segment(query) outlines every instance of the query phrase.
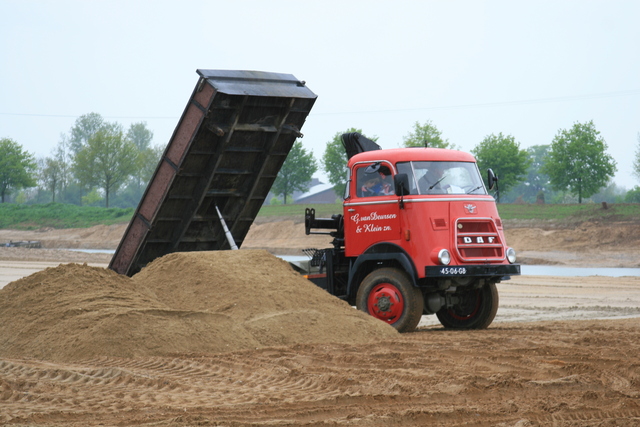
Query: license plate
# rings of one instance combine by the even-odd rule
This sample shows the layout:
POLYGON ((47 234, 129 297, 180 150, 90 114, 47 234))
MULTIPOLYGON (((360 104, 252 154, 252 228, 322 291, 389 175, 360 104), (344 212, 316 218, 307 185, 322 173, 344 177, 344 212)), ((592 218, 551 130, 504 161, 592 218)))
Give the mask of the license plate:
POLYGON ((463 267, 445 267, 447 268, 443 268, 440 270, 440 274, 445 275, 463 275, 467 274, 467 269, 463 267))

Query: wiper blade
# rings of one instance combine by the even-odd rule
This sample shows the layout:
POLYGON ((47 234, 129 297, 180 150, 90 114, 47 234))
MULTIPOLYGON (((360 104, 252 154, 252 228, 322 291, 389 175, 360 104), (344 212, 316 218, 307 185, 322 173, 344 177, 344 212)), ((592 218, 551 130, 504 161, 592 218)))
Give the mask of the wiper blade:
POLYGON ((465 194, 469 194, 476 191, 477 190, 481 189, 482 187, 483 186, 479 186, 475 188, 471 190, 470 190, 465 194))
POLYGON ((446 175, 443 176, 431 186, 427 189, 430 190, 431 190, 437 185, 444 179, 446 178, 446 175))

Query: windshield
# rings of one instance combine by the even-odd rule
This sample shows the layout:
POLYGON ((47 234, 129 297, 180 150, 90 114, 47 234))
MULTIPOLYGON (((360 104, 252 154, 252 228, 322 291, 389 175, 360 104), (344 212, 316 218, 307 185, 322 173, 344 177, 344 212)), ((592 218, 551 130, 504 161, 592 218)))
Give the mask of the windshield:
POLYGON ((396 165, 399 173, 406 173, 409 178, 410 186, 410 194, 487 194, 478 170, 476 164, 472 162, 451 162, 435 161, 431 162, 425 161, 423 162, 403 162, 396 165))

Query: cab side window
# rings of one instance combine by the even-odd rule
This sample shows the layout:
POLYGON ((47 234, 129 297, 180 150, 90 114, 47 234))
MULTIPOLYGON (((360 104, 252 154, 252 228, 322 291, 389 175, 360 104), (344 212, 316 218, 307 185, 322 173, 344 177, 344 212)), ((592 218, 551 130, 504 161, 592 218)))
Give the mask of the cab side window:
POLYGON ((395 194, 394 192, 392 175, 388 166, 378 164, 364 165, 357 170, 356 174, 357 178, 356 185, 358 198, 359 197, 386 196, 395 194))

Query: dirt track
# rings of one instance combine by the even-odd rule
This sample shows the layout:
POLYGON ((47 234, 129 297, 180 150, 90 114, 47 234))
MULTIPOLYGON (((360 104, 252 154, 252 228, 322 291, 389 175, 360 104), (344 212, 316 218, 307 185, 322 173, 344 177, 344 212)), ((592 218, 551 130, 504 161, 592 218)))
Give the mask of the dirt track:
MULTIPOLYGON (((174 353, 162 356, 127 357, 99 356, 66 362, 32 357, 0 358, 0 422, 9 425, 170 425, 327 425, 566 426, 640 426, 640 318, 621 318, 640 315, 640 277, 607 278, 603 277, 572 278, 523 276, 499 285, 501 304, 496 320, 487 331, 445 331, 428 317, 417 332, 362 344, 326 343, 273 346, 219 353, 174 353), (561 313, 563 321, 536 321, 556 318, 561 313)), ((507 241, 534 261, 582 266, 640 266, 637 225, 629 224, 593 224, 574 229, 511 228, 507 241)), ((246 239, 245 246, 262 247, 272 231, 283 236, 284 224, 253 230, 255 239, 246 239)), ((293 233, 285 248, 309 247, 293 233)), ((44 258, 64 260, 65 251, 51 251, 44 258)), ((0 250, 0 260, 12 256, 0 250)))
POLYGON ((640 426, 640 370, 638 360, 640 348, 640 321, 621 321, 499 324, 485 331, 461 332, 427 329, 391 340, 360 345, 300 345, 212 355, 177 355, 172 357, 123 359, 103 357, 72 364, 43 362, 36 360, 0 360, 2 422, 35 425, 152 425, 173 426, 196 425, 333 425, 560 426, 640 426))

